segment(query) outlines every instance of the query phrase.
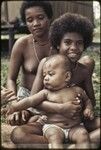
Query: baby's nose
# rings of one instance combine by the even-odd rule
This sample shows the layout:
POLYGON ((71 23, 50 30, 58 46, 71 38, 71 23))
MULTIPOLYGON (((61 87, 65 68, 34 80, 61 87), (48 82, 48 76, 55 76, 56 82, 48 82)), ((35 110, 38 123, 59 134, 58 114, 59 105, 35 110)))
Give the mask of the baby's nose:
POLYGON ((47 76, 43 79, 46 81, 50 80, 49 79, 49 77, 47 76))

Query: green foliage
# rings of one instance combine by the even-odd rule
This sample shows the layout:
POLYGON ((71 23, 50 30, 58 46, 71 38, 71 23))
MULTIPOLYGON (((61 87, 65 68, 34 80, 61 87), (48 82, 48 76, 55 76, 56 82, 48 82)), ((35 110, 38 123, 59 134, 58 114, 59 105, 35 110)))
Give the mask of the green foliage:
MULTIPOLYGON (((7 81, 7 77, 9 64, 9 58, 5 57, 2 57, 1 60, 1 85, 6 87, 7 81)), ((18 87, 19 86, 21 75, 21 73, 19 73, 18 79, 17 82, 18 87)))
POLYGON ((95 111, 96 115, 100 115, 100 56, 99 51, 92 51, 92 49, 90 48, 86 51, 85 51, 83 55, 87 55, 94 59, 95 61, 95 66, 92 78, 94 90, 96 100, 96 104, 95 111))

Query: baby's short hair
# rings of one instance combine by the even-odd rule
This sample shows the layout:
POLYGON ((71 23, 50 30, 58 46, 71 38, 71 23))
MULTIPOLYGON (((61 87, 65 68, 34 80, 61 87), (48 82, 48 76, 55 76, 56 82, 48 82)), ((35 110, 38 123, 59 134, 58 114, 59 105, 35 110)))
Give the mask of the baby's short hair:
POLYGON ((53 61, 53 59, 59 60, 58 61, 58 63, 63 63, 63 67, 66 71, 70 71, 71 73, 71 64, 69 59, 64 55, 58 54, 54 54, 56 55, 51 55, 51 56, 46 58, 46 63, 49 61, 53 61))
POLYGON ((83 16, 79 14, 67 13, 64 14, 57 19, 55 19, 51 25, 49 33, 50 41, 52 45, 52 47, 58 50, 57 47, 58 46, 59 46, 62 39, 64 35, 65 34, 69 32, 74 32, 78 33, 83 37, 84 45, 84 49, 88 47, 92 43, 93 35, 93 30, 94 26, 93 25, 88 18, 83 16))

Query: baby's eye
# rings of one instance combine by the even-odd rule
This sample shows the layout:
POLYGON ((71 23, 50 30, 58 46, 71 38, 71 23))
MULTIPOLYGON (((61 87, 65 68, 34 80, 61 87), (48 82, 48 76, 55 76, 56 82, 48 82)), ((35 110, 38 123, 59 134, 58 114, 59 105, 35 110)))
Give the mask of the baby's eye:
POLYGON ((43 77, 47 76, 45 75, 47 74, 43 73, 43 77))
POLYGON ((51 72, 50 73, 49 71, 49 75, 52 76, 55 74, 51 72))

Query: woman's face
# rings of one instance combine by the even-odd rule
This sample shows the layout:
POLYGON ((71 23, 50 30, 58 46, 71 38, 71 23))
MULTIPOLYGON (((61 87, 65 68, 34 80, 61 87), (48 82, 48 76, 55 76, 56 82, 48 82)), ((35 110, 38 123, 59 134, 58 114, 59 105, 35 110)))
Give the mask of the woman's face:
POLYGON ((65 34, 62 39, 60 43, 59 49, 59 53, 62 54, 63 54, 68 57, 71 61, 72 62, 77 62, 80 58, 84 49, 84 46, 83 37, 79 34, 75 32, 69 32, 65 34))
POLYGON ((34 36, 34 37, 38 36, 36 37, 41 37, 48 32, 50 24, 50 21, 47 16, 44 10, 42 10, 44 9, 38 6, 33 6, 35 7, 31 7, 25 10, 25 13, 26 23, 29 30, 34 36))

